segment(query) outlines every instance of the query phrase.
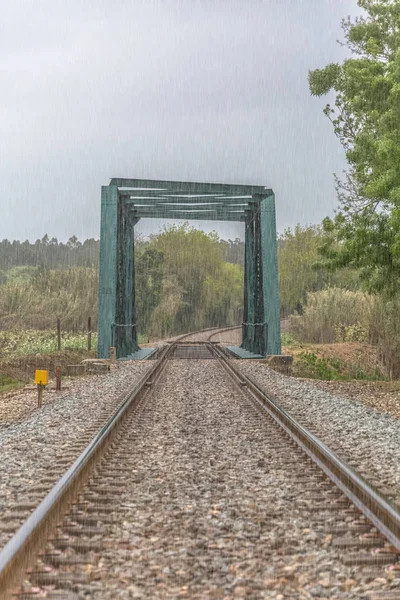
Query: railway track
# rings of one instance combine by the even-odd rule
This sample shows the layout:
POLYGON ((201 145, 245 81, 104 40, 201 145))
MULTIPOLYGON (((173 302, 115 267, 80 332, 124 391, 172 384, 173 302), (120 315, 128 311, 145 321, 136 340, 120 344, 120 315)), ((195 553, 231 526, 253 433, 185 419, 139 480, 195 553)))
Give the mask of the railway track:
MULTIPOLYGON (((208 342, 195 343, 189 334, 170 344, 116 412, 0 553, 0 597, 71 599, 79 598, 174 597, 278 597, 284 586, 294 598, 319 597, 356 598, 368 593, 371 572, 378 575, 385 564, 396 580, 400 542, 400 515, 396 508, 301 425, 261 392, 253 382, 236 370, 211 340, 216 332, 204 332, 208 342), (307 560, 318 553, 322 557, 323 579, 307 560)), ((397 591, 389 581, 376 586, 370 598, 395 598, 397 591)))
POLYGON ((207 342, 216 341, 215 338, 216 336, 220 336, 225 333, 237 330, 241 330, 241 326, 233 326, 229 327, 215 327, 209 328, 194 332, 187 333, 166 341, 175 342, 207 342))

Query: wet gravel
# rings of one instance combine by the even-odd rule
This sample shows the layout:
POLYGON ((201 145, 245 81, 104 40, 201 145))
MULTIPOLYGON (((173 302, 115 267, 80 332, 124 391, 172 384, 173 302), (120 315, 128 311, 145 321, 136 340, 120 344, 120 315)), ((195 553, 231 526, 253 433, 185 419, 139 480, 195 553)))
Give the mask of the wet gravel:
POLYGON ((400 381, 377 381, 355 380, 345 381, 331 380, 329 381, 310 379, 309 382, 314 386, 320 389, 328 391, 328 393, 341 396, 351 401, 355 400, 378 411, 390 415, 397 420, 400 420, 400 381))
POLYGON ((263 364, 246 361, 235 361, 243 373, 250 377, 269 397, 274 399, 300 422, 318 436, 344 459, 399 504, 400 500, 400 422, 389 415, 367 406, 361 402, 329 393, 308 382, 302 381, 277 373, 263 364))
MULTIPOLYGON (((0 547, 11 537, 12 524, 6 519, 8 510, 17 503, 29 497, 31 491, 38 504, 45 492, 39 493, 34 492, 35 488, 40 480, 53 465, 73 448, 73 455, 77 457, 94 434, 90 432, 90 428, 100 428, 131 387, 152 365, 152 361, 118 363, 109 373, 96 376, 87 376, 68 382, 68 389, 57 393, 45 392, 45 405, 40 409, 33 409, 21 422, 13 423, 0 432, 0 511, 2 515, 0 519, 0 547)), ((25 398, 27 394, 36 396, 36 392, 21 392, 25 398)), ((62 465, 61 472, 66 469, 68 465, 62 465)), ((12 396, 9 400, 12 412, 12 396)))
MULTIPOLYGON (((104 552, 91 554, 90 564, 81 574, 90 574, 91 585, 77 585, 74 589, 76 597, 89 599, 150 598, 232 599, 236 598, 307 599, 317 598, 366 599, 373 590, 399 589, 400 580, 383 569, 348 567, 343 564, 326 526, 338 522, 349 524, 354 517, 346 515, 330 501, 316 508, 312 494, 322 486, 317 470, 278 429, 270 430, 249 401, 239 394, 215 360, 175 360, 170 362, 162 381, 140 415, 129 424, 120 447, 104 466, 109 481, 118 487, 118 498, 110 510, 120 517, 108 529, 104 552), (126 469, 119 476, 118 468, 126 469)), ((94 485, 103 488, 100 467, 94 485)), ((325 480, 326 493, 334 493, 325 480)))

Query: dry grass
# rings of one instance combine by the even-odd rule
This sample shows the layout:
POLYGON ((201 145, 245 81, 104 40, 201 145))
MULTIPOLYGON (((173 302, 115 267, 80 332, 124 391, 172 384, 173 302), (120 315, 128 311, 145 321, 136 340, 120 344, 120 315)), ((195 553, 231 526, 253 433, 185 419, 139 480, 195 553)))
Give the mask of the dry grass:
POLYGON ((293 363, 292 374, 297 377, 312 377, 318 379, 350 379, 379 380, 385 378, 385 369, 379 358, 377 348, 367 343, 347 342, 345 343, 323 344, 293 344, 289 346, 283 346, 282 352, 293 356, 293 363), (310 362, 306 359, 314 355, 317 359, 310 362))

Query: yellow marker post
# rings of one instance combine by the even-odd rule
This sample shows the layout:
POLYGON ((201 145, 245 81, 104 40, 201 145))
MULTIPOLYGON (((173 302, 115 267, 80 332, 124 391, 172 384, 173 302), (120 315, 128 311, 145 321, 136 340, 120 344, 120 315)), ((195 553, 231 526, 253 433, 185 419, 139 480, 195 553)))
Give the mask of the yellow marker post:
POLYGON ((38 387, 38 407, 41 408, 42 404, 43 394, 43 390, 45 386, 48 382, 48 371, 46 370, 36 370, 35 373, 35 383, 38 387))

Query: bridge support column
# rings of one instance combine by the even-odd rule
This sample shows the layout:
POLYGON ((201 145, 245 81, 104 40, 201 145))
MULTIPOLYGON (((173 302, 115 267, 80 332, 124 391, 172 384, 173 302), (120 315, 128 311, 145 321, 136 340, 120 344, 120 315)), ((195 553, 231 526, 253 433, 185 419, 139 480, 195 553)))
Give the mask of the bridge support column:
POLYGON ((242 347, 252 353, 262 355, 281 354, 280 323, 280 307, 278 281, 275 206, 274 195, 262 199, 247 212, 245 228, 245 260, 244 311, 242 329, 242 347))
POLYGON ((257 205, 254 205, 252 209, 248 211, 246 220, 245 237, 245 274, 244 297, 244 312, 242 330, 242 347, 251 352, 257 354, 265 355, 266 351, 266 328, 264 316, 264 306, 263 293, 264 295, 261 249, 261 227, 260 214, 257 205))
POLYGON ((114 345, 114 326, 116 318, 117 274, 117 249, 118 227, 118 188, 115 186, 102 186, 101 196, 100 260, 99 283, 98 328, 98 347, 97 354, 99 358, 109 358, 109 347, 114 345))
POLYGON ((137 339, 135 301, 134 268, 134 226, 138 220, 132 217, 120 201, 117 186, 102 186, 101 213, 99 294, 98 329, 98 349, 97 354, 99 358, 109 358, 109 346, 116 346, 117 357, 126 356, 138 350, 137 339))
POLYGON ((253 348, 252 352, 265 356, 267 352, 266 335, 268 325, 265 317, 264 308, 263 264, 262 259, 262 245, 261 222, 261 218, 259 206, 254 215, 254 267, 255 271, 254 292, 254 329, 253 348))
POLYGON ((118 267, 117 290, 117 305, 115 325, 115 344, 118 358, 127 356, 132 353, 138 350, 136 322, 135 297, 134 248, 134 226, 138 220, 134 218, 124 206, 120 205, 118 211, 118 258, 117 263, 118 267))
POLYGON ((275 203, 274 194, 260 200, 261 240, 261 246, 263 281, 264 319, 267 324, 268 331, 267 333, 268 337, 266 351, 267 355, 281 355, 280 309, 280 304, 278 274, 277 249, 276 230, 275 203))
POLYGON ((242 330, 242 347, 250 351, 253 346, 254 334, 254 282, 255 278, 254 259, 254 220, 252 212, 248 211, 245 223, 245 261, 244 284, 244 306, 242 330))

